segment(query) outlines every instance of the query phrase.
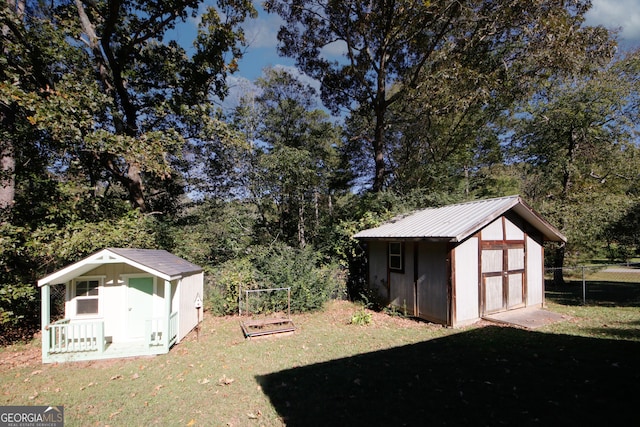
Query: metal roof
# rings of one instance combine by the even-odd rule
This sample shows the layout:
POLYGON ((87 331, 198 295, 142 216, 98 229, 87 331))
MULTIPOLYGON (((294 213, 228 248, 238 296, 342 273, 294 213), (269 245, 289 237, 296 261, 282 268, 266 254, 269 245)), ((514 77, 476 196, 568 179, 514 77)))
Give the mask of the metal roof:
POLYGON ((464 240, 508 211, 512 210, 542 233, 545 239, 549 241, 567 241, 563 234, 545 220, 522 200, 518 195, 475 201, 435 208, 429 208, 395 218, 377 227, 361 231, 353 237, 360 239, 424 239, 443 240, 457 242, 464 240))
POLYGON ((87 273, 103 264, 114 263, 125 263, 148 273, 170 281, 203 271, 201 267, 164 250, 121 248, 106 248, 84 259, 55 272, 39 280, 37 286, 61 284, 87 273))

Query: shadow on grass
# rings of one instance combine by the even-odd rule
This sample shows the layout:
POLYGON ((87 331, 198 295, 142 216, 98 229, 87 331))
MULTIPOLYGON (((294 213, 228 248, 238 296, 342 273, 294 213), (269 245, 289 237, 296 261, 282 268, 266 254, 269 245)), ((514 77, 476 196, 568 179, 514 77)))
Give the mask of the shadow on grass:
POLYGON ((600 422, 612 425, 637 418, 638 394, 624 390, 634 390, 640 380, 640 342, 604 340, 541 333, 505 327, 485 327, 430 341, 277 372, 256 378, 287 426, 343 426, 366 425, 370 426, 463 425, 593 425, 600 422))
MULTIPOLYGON (((640 283, 615 282, 601 281, 588 281, 586 284, 586 303, 591 306, 618 307, 640 307, 640 283)), ((583 305, 583 286, 582 281, 569 281, 563 285, 554 285, 548 281, 545 286, 546 290, 545 295, 547 299, 562 305, 583 305)))

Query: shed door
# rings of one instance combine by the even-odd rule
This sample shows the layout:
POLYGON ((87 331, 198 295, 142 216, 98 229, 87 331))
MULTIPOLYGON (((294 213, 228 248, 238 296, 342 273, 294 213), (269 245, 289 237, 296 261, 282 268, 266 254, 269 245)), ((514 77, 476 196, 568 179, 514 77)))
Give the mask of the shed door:
POLYGON ((153 314, 153 277, 141 277, 139 278, 129 278, 128 285, 127 329, 129 338, 136 339, 140 339, 144 337, 146 326, 146 322, 152 318, 153 314))
POLYGON ((481 233, 481 278, 482 314, 488 314, 520 307, 525 305, 526 292, 525 273, 525 235, 515 224, 505 217, 501 217, 485 228, 481 233))

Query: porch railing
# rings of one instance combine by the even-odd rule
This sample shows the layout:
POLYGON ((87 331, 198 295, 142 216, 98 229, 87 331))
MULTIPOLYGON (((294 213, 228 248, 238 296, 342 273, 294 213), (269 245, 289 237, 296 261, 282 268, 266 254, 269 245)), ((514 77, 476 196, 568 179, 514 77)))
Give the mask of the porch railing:
POLYGON ((173 345, 176 341, 177 340, 178 328, 178 314, 177 312, 173 312, 170 316, 169 321, 169 346, 173 345))
POLYGON ((70 323, 68 319, 52 323, 48 326, 49 342, 49 353, 85 352, 94 351, 103 352, 105 348, 104 325, 104 321, 87 321, 70 323))
MULTIPOLYGON (((146 330, 147 344, 150 346, 162 346, 166 344, 164 332, 165 328, 165 319, 161 318, 154 318, 146 321, 146 330)), ((177 312, 175 312, 170 315, 169 322, 168 345, 169 346, 173 345, 176 341, 177 337, 177 312)))

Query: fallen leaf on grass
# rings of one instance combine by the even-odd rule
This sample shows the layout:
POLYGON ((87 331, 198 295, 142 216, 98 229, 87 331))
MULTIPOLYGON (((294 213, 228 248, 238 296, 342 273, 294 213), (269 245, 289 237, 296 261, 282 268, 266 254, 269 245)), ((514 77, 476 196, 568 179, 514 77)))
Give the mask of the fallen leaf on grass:
POLYGON ((109 419, 111 419, 115 416, 121 413, 122 411, 121 409, 117 411, 112 413, 109 415, 109 419))
POLYGON ((249 419, 258 419, 262 414, 260 410, 257 410, 255 414, 253 413, 248 413, 247 415, 249 419))
POLYGON ((235 380, 231 378, 227 378, 226 375, 223 375, 222 378, 219 379, 218 384, 218 385, 222 385, 224 386, 232 384, 235 380))
POLYGON ((115 375, 110 378, 110 380, 115 380, 124 378, 123 377, 122 375, 118 374, 119 375, 115 375))
POLYGON ((37 395, 39 395, 37 391, 33 393, 35 394, 34 395, 27 397, 30 399, 28 400, 33 400, 39 396, 37 395))
POLYGON ((187 424, 187 426, 191 426, 195 425, 196 421, 195 423, 195 419, 191 419, 187 424))
POLYGON ((32 372, 31 375, 32 376, 37 375, 43 372, 41 371, 43 370, 36 370, 32 372))
POLYGON ((202 385, 206 384, 210 382, 210 380, 206 378, 205 378, 201 380, 198 380, 198 383, 202 385))
POLYGON ((159 386, 158 384, 155 388, 156 391, 158 391, 165 386, 161 384, 159 386))
POLYGON ((131 379, 135 379, 139 378, 139 375, 136 373, 132 375, 131 379))
POLYGON ((86 386, 84 386, 79 389, 81 390, 85 390, 85 389, 94 385, 96 384, 92 382, 91 382, 86 386))

